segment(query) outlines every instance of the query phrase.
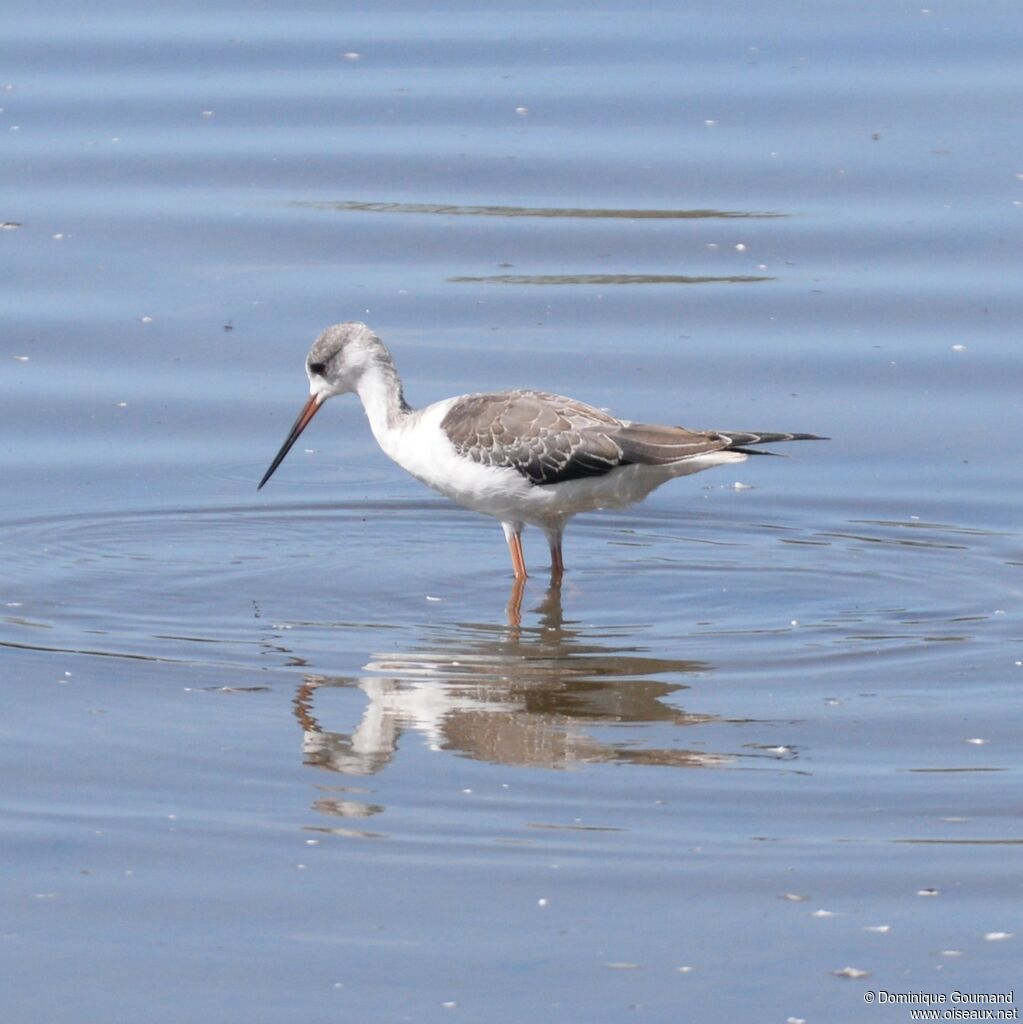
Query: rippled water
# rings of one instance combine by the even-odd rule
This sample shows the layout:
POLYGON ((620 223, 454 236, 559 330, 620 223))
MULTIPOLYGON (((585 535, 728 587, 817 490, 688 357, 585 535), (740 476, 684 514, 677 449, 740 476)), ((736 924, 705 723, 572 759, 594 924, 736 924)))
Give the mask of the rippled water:
POLYGON ((2 793, 4 1020, 612 1020, 905 1021, 907 1006, 864 1003, 865 992, 1008 992, 1018 979, 1020 912, 1021 491, 1014 440, 1021 421, 1019 43, 1023 20, 1015 4, 785 3, 758 12, 738 3, 678 7, 291 7, 15 5, 0 41, 2 380, 0 647, 4 789, 2 793), (500 529, 424 491, 377 451, 356 402, 339 400, 322 413, 264 491, 254 489, 305 395, 301 358, 318 329, 350 317, 368 320, 392 347, 414 405, 472 390, 529 384, 573 395, 637 419, 707 428, 812 431, 832 439, 666 485, 639 508, 577 518, 567 532, 565 584, 548 589, 543 538, 526 535, 529 579, 519 615, 500 529))

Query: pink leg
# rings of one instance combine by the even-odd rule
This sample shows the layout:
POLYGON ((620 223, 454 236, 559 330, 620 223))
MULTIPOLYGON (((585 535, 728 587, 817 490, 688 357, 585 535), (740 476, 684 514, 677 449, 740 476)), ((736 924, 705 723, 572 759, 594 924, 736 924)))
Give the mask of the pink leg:
POLYGON ((528 575, 526 569, 522 547, 520 531, 516 530, 512 527, 503 524, 512 561, 514 575, 516 580, 525 580, 528 575))
POLYGON ((564 565, 560 540, 556 544, 552 543, 550 548, 551 554, 551 579, 556 582, 560 581, 564 573, 564 565))
POLYGON ((562 544, 563 524, 556 527, 545 529, 549 545, 551 558, 551 581, 557 583, 561 581, 565 569, 562 551, 562 544))

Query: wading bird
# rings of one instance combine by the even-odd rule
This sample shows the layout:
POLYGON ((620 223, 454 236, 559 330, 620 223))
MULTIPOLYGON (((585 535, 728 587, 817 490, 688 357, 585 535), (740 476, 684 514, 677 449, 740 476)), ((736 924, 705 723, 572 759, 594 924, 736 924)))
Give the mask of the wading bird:
POLYGON ((517 582, 527 577, 520 535, 526 523, 543 529, 550 545, 552 582, 563 575, 562 538, 567 520, 579 513, 608 507, 620 508, 641 500, 666 481, 723 464, 740 462, 757 452, 749 446, 783 441, 824 439, 811 434, 698 430, 625 421, 582 402, 536 390, 515 390, 450 397, 415 411, 407 404, 391 354, 376 334, 363 323, 347 322, 327 328, 315 341, 305 362, 311 395, 258 486, 262 489, 326 399, 354 391, 363 404, 372 431, 383 452, 416 478, 464 507, 498 518, 504 530, 517 582))

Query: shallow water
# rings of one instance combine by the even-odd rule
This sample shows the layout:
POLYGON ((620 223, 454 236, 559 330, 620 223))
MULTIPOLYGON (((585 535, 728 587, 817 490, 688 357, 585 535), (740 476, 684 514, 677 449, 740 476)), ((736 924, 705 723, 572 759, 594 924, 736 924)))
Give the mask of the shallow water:
POLYGON ((1020 916, 1021 487, 1018 470, 1023 162, 1015 145, 1021 18, 1015 5, 774 4, 769 15, 736 3, 672 8, 389 7, 384 10, 124 4, 102 16, 75 3, 14 8, 5 20, 0 104, 3 274, 0 641, 2 673, 3 1019, 185 1021, 758 1019, 908 1021, 908 1007, 864 1003, 865 992, 1006 992, 1018 979, 1020 916), (633 510, 579 517, 568 530, 564 587, 548 591, 543 538, 526 535, 530 578, 517 624, 500 529, 429 494, 377 451, 355 401, 332 402, 261 493, 254 490, 305 395, 301 358, 319 328, 349 317, 368 320, 394 349, 412 403, 519 383, 571 394, 638 419, 713 428, 813 431, 833 438, 670 484, 633 510))

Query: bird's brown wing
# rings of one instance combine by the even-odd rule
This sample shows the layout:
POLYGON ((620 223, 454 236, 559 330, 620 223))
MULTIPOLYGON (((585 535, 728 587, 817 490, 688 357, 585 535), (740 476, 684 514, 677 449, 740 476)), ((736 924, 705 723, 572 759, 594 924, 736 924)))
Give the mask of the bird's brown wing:
POLYGON ((465 396, 454 402, 440 425, 459 453, 483 465, 514 469, 536 485, 544 485, 601 475, 627 464, 667 465, 692 456, 727 447, 728 440, 714 433, 692 432, 682 428, 654 426, 622 422, 599 409, 568 398, 537 391, 516 391, 465 396))
POLYGON ((731 440, 713 431, 695 431, 680 427, 629 423, 623 425, 615 437, 622 450, 624 461, 647 465, 666 466, 697 456, 728 448, 731 440))

